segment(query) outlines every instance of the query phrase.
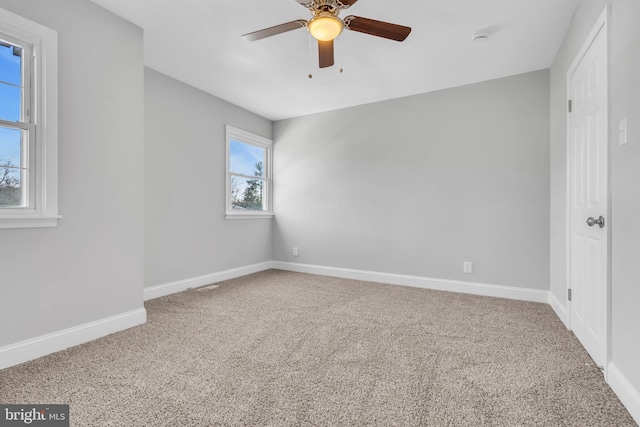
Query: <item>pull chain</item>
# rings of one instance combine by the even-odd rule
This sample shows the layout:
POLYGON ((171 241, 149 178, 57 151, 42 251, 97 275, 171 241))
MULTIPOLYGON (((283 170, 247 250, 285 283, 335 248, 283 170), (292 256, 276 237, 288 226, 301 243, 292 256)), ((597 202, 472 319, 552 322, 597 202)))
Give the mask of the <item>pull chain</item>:
POLYGON ((313 46, 314 47, 313 43, 315 40, 315 38, 309 34, 309 71, 308 78, 311 79, 313 78, 312 69, 313 71, 314 58, 314 54, 313 56, 314 50, 313 46))
POLYGON ((339 73, 343 73, 343 61, 342 46, 341 37, 339 37, 334 40, 334 49, 337 54, 337 64, 335 64, 339 66, 339 73))

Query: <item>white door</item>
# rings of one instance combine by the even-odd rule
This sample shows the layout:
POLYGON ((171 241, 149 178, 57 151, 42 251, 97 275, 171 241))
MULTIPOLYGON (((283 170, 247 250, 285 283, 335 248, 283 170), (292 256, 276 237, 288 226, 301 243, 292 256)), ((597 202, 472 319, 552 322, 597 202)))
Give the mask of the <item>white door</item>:
POLYGON ((587 42, 587 48, 576 60, 576 66, 569 71, 569 89, 571 104, 569 118, 569 179, 570 199, 569 203, 570 239, 569 243, 570 265, 570 327, 599 367, 605 365, 607 351, 608 263, 608 167, 607 37, 605 21, 600 28, 596 28, 587 42))

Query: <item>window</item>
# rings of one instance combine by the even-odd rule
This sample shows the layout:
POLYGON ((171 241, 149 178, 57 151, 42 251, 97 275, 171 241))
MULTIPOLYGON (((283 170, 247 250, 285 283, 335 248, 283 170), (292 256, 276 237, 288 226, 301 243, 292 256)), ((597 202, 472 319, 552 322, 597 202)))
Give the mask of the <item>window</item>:
POLYGON ((56 226, 59 217, 57 213, 57 36, 56 32, 0 8, 0 228, 49 227, 56 226))
POLYGON ((272 141, 259 136, 227 125, 226 130, 227 139, 226 215, 227 219, 250 218, 272 218, 271 197, 271 159, 272 141))

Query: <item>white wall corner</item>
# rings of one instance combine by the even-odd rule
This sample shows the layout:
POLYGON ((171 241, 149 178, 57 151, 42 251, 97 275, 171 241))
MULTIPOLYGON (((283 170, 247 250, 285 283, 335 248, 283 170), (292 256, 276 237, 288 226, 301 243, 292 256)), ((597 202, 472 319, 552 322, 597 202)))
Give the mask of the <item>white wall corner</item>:
POLYGON ((0 348, 0 370, 16 365, 62 350, 146 323, 146 311, 143 307, 128 312, 91 322, 42 336, 30 339, 0 348))
POLYGON ((200 287, 227 280, 267 270, 273 268, 271 261, 251 265, 209 274, 186 279, 144 288, 144 299, 145 301, 180 292, 188 289, 200 287))
POLYGON ((516 287, 440 279, 360 270, 303 264, 273 261, 272 268, 290 271, 358 280, 413 287, 478 295, 534 302, 549 303, 549 292, 547 291, 516 287))
POLYGON ((614 392, 629 412, 635 421, 640 425, 640 391, 636 389, 614 362, 610 362, 608 366, 608 382, 614 392))
POLYGON ((552 292, 549 292, 549 304, 556 314, 567 328, 569 328, 569 319, 566 305, 561 303, 552 292))

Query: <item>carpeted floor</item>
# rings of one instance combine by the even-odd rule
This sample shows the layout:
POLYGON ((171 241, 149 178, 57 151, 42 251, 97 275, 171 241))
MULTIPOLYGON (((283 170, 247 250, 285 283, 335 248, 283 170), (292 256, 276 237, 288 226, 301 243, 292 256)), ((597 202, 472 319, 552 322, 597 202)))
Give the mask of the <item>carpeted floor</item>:
POLYGON ((148 324, 5 370, 0 371, 0 403, 69 403, 73 426, 508 426, 636 426, 575 337, 567 330, 547 305, 363 282, 272 270, 221 283, 210 289, 191 290, 147 302, 148 324))

